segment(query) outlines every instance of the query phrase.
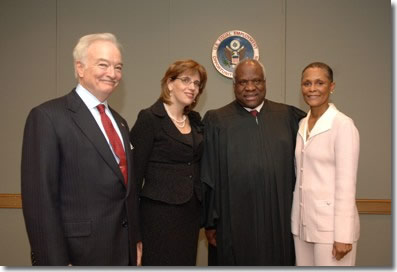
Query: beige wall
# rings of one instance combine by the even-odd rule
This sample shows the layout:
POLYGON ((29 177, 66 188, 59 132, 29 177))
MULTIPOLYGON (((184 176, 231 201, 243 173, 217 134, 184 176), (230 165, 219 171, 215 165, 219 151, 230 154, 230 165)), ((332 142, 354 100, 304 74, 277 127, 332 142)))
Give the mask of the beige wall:
MULTIPOLYGON (((360 131, 361 149, 357 198, 391 199, 391 193, 391 28, 391 11, 390 2, 383 0, 249 0, 243 1, 227 0, 148 0, 144 1, 122 0, 37 0, 33 1, 17 0, 0 0, 0 52, 3 63, 0 67, 0 74, 3 102, 0 111, 2 118, 1 146, 4 159, 0 166, 3 179, 0 183, 0 193, 20 193, 20 178, 19 169, 23 126, 29 110, 40 103, 67 93, 75 86, 71 53, 78 38, 84 34, 96 32, 114 32, 124 45, 124 58, 125 66, 123 83, 110 100, 111 105, 123 115, 132 127, 140 109, 150 106, 159 95, 159 82, 168 65, 178 58, 193 58, 205 66, 209 75, 208 86, 198 106, 198 110, 203 114, 209 109, 220 107, 232 100, 231 81, 218 73, 212 65, 210 56, 212 45, 219 35, 228 30, 238 29, 247 32, 256 39, 260 52, 260 60, 266 65, 268 98, 287 103, 306 109, 299 92, 299 79, 302 68, 311 61, 320 60, 329 63, 335 70, 336 89, 332 101, 344 112, 352 117, 360 131)), ((391 215, 361 215, 362 230, 357 259, 357 265, 391 265, 391 215)), ((21 210, 0 209, 0 265, 29 265, 29 246, 24 228, 21 210)), ((205 265, 206 245, 204 237, 200 236, 198 264, 205 265)))

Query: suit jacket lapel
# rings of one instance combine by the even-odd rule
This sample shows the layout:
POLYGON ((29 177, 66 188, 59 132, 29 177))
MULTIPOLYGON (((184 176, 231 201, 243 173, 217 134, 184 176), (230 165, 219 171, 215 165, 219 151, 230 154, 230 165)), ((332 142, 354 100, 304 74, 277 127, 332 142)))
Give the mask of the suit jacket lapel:
POLYGON ((163 104, 161 100, 158 100, 151 108, 152 112, 157 116, 161 118, 161 126, 165 133, 177 141, 178 141, 187 145, 191 146, 191 145, 178 129, 177 129, 165 110, 163 104))
POLYGON ((89 139, 100 155, 117 176, 119 176, 121 181, 124 179, 118 165, 108 144, 103 134, 88 108, 86 107, 84 103, 75 91, 74 89, 67 97, 67 106, 70 111, 73 112, 72 117, 76 124, 80 129, 87 137, 89 139))
POLYGON ((306 135, 308 128, 308 121, 310 117, 311 113, 311 111, 308 112, 306 117, 301 120, 299 126, 298 134, 302 139, 306 146, 307 145, 308 145, 314 137, 327 131, 331 129, 333 121, 338 111, 335 106, 331 103, 329 103, 329 107, 317 121, 312 129, 308 138, 309 139, 306 139, 306 135))
MULTIPOLYGON (((133 179, 131 178, 133 173, 132 164, 133 166, 132 159, 132 150, 133 148, 129 140, 129 135, 128 124, 126 124, 124 120, 120 118, 118 114, 110 107, 109 107, 116 122, 119 128, 120 132, 122 136, 122 140, 124 145, 125 153, 126 151, 128 178, 128 189, 127 194, 128 194, 130 186, 129 185, 133 179)), ((122 175, 121 171, 119 171, 120 175, 122 175)))
MULTIPOLYGON (((331 129, 334 118, 337 114, 337 110, 335 106, 331 103, 329 103, 329 107, 317 121, 312 130, 310 134, 310 135, 309 139, 316 136, 317 135, 325 132, 331 129)), ((308 113, 308 117, 310 116, 308 113)))

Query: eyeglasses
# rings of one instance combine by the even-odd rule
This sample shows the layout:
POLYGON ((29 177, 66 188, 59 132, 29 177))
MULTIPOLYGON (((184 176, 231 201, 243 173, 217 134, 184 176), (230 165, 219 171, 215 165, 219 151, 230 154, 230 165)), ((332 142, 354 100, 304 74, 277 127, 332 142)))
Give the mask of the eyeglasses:
POLYGON ((255 80, 237 80, 236 83, 242 87, 246 87, 249 83, 250 82, 251 82, 257 87, 261 86, 265 81, 266 80, 257 79, 253 79, 255 80))
POLYGON ((201 82, 197 80, 195 81, 193 81, 188 77, 181 77, 183 78, 176 77, 178 78, 174 78, 177 79, 181 80, 184 85, 187 86, 188 86, 193 82, 193 83, 195 87, 196 88, 200 88, 201 84, 201 82))

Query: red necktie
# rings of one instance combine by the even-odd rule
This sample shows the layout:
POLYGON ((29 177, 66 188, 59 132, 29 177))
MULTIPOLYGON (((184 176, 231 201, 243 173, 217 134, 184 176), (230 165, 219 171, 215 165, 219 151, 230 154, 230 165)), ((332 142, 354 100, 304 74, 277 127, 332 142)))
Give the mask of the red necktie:
POLYGON ((121 140, 113 126, 111 121, 105 112, 105 107, 102 103, 101 104, 97 106, 97 108, 100 114, 102 123, 109 140, 114 151, 116 155, 119 159, 119 166, 122 173, 124 177, 124 181, 126 185, 128 181, 128 178, 126 156, 121 140))
POLYGON ((250 110, 250 114, 255 117, 257 116, 258 112, 257 110, 252 110, 251 112, 250 110))

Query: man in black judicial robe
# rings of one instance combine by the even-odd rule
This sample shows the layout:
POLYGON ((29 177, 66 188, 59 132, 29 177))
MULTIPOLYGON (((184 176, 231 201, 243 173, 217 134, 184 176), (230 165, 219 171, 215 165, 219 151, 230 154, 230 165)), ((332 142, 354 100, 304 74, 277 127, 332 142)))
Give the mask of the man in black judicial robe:
POLYGON ((273 102, 265 99, 266 92, 264 67, 257 61, 248 59, 239 63, 235 71, 233 84, 236 100, 220 109, 208 111, 204 118, 205 128, 204 153, 202 159, 202 178, 204 194, 204 224, 209 245, 209 265, 295 265, 294 247, 291 231, 291 217, 292 195, 295 183, 294 157, 296 136, 299 120, 305 116, 304 112, 292 106, 273 102), (249 112, 254 109, 258 111, 256 117, 249 112))

